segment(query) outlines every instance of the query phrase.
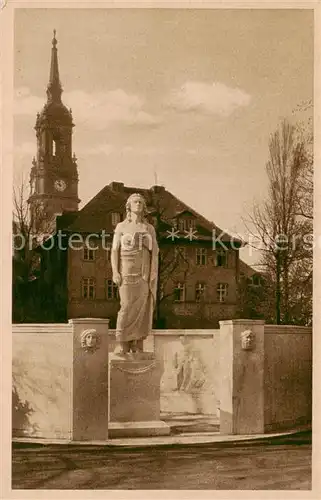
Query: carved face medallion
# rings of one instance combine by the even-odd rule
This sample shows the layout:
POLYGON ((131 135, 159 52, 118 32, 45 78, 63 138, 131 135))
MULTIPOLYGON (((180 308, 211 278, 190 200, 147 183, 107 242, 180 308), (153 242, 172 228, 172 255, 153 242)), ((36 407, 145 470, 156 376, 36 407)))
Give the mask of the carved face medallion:
POLYGON ((89 330, 84 330, 81 334, 81 344, 82 348, 88 352, 92 352, 96 351, 99 347, 100 343, 100 338, 95 329, 87 329, 89 330))
POLYGON ((241 333, 241 346, 243 350, 252 350, 254 347, 255 336, 253 332, 250 330, 246 330, 241 333))

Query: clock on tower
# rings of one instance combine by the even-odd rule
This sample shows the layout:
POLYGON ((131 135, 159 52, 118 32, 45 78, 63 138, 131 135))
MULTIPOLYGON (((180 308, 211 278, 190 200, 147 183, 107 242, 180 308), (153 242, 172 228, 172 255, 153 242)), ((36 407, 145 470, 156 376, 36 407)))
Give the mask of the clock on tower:
POLYGON ((67 185, 65 181, 61 179, 57 179, 54 184, 55 189, 60 192, 64 192, 67 186, 67 185))

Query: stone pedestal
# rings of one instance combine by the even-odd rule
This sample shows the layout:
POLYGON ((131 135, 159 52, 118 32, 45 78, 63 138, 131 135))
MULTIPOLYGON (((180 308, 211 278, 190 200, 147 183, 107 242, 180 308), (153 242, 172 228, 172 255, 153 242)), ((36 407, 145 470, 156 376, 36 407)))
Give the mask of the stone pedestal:
POLYGON ((239 320, 220 321, 220 434, 253 434, 264 433, 264 321, 258 320, 239 320))
POLYGON ((153 353, 136 353, 125 359, 119 357, 111 354, 109 360, 109 437, 124 437, 145 436, 168 435, 170 432, 170 427, 165 423, 160 420, 160 389, 161 367, 160 362, 155 359, 153 353))
POLYGON ((72 326, 73 344, 72 377, 72 384, 71 388, 72 396, 72 439, 77 441, 100 440, 104 440, 108 439, 108 325, 109 319, 88 318, 70 319, 69 322, 72 326))

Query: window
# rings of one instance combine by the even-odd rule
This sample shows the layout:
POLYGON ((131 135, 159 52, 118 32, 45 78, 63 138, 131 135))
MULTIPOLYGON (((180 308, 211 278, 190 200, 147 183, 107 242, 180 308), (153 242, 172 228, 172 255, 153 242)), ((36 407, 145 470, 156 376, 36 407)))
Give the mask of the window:
POLYGON ((177 302, 183 302, 185 299, 185 285, 181 283, 177 283, 175 288, 174 291, 174 300, 177 302))
POLYGON ((44 178, 40 178, 39 180, 38 178, 37 186, 38 184, 38 188, 37 190, 39 194, 44 194, 45 189, 44 188, 45 184, 44 183, 44 178))
POLYGON ((196 284, 195 293, 195 298, 196 302, 201 302, 205 295, 205 284, 203 283, 198 283, 196 284))
POLYGON ((196 265, 206 265, 207 263, 207 249, 201 248, 197 248, 196 251, 196 265))
POLYGON ((116 212, 112 212, 112 225, 115 226, 120 222, 121 218, 120 213, 116 212))
POLYGON ((227 251, 226 251, 223 249, 220 249, 216 250, 215 266, 220 267, 227 267, 227 251))
POLYGON ((224 283, 219 283, 217 286, 217 298, 219 302, 225 302, 226 299, 228 294, 228 284, 224 283))
POLYGON ((30 184, 31 194, 35 193, 36 189, 36 176, 33 176, 31 180, 30 179, 30 184))
POLYGON ((86 261, 94 261, 95 259, 95 250, 90 248, 91 247, 84 247, 83 259, 86 261))
POLYGON ((83 278, 82 281, 82 297, 85 299, 94 299, 96 294, 96 282, 94 278, 83 278))
POLYGON ((105 248, 106 254, 106 258, 107 262, 111 262, 111 245, 107 245, 105 248))
POLYGON ((191 229, 195 230, 195 220, 193 219, 189 219, 185 218, 187 219, 180 219, 178 225, 179 230, 183 232, 184 231, 188 231, 191 229))
POLYGON ((255 274, 251 276, 249 280, 251 286, 257 287, 261 286, 261 277, 259 275, 255 274))
POLYGON ((107 300, 114 300, 118 298, 118 288, 116 284, 110 279, 107 279, 106 282, 106 296, 107 300))

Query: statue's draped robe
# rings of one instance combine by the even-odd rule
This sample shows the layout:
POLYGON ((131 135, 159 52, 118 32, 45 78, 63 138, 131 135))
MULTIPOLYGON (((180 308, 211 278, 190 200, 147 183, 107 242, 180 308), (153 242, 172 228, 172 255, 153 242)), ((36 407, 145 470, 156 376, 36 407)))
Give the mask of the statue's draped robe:
POLYGON ((120 309, 117 316, 116 333, 116 340, 122 342, 126 342, 134 340, 145 339, 150 333, 152 328, 153 312, 155 305, 156 299, 158 268, 158 246, 154 227, 148 223, 144 223, 139 226, 139 230, 135 231, 134 226, 126 221, 124 221, 116 226, 113 242, 113 250, 117 250, 119 258, 118 265, 122 280, 119 288, 120 302, 120 309))

